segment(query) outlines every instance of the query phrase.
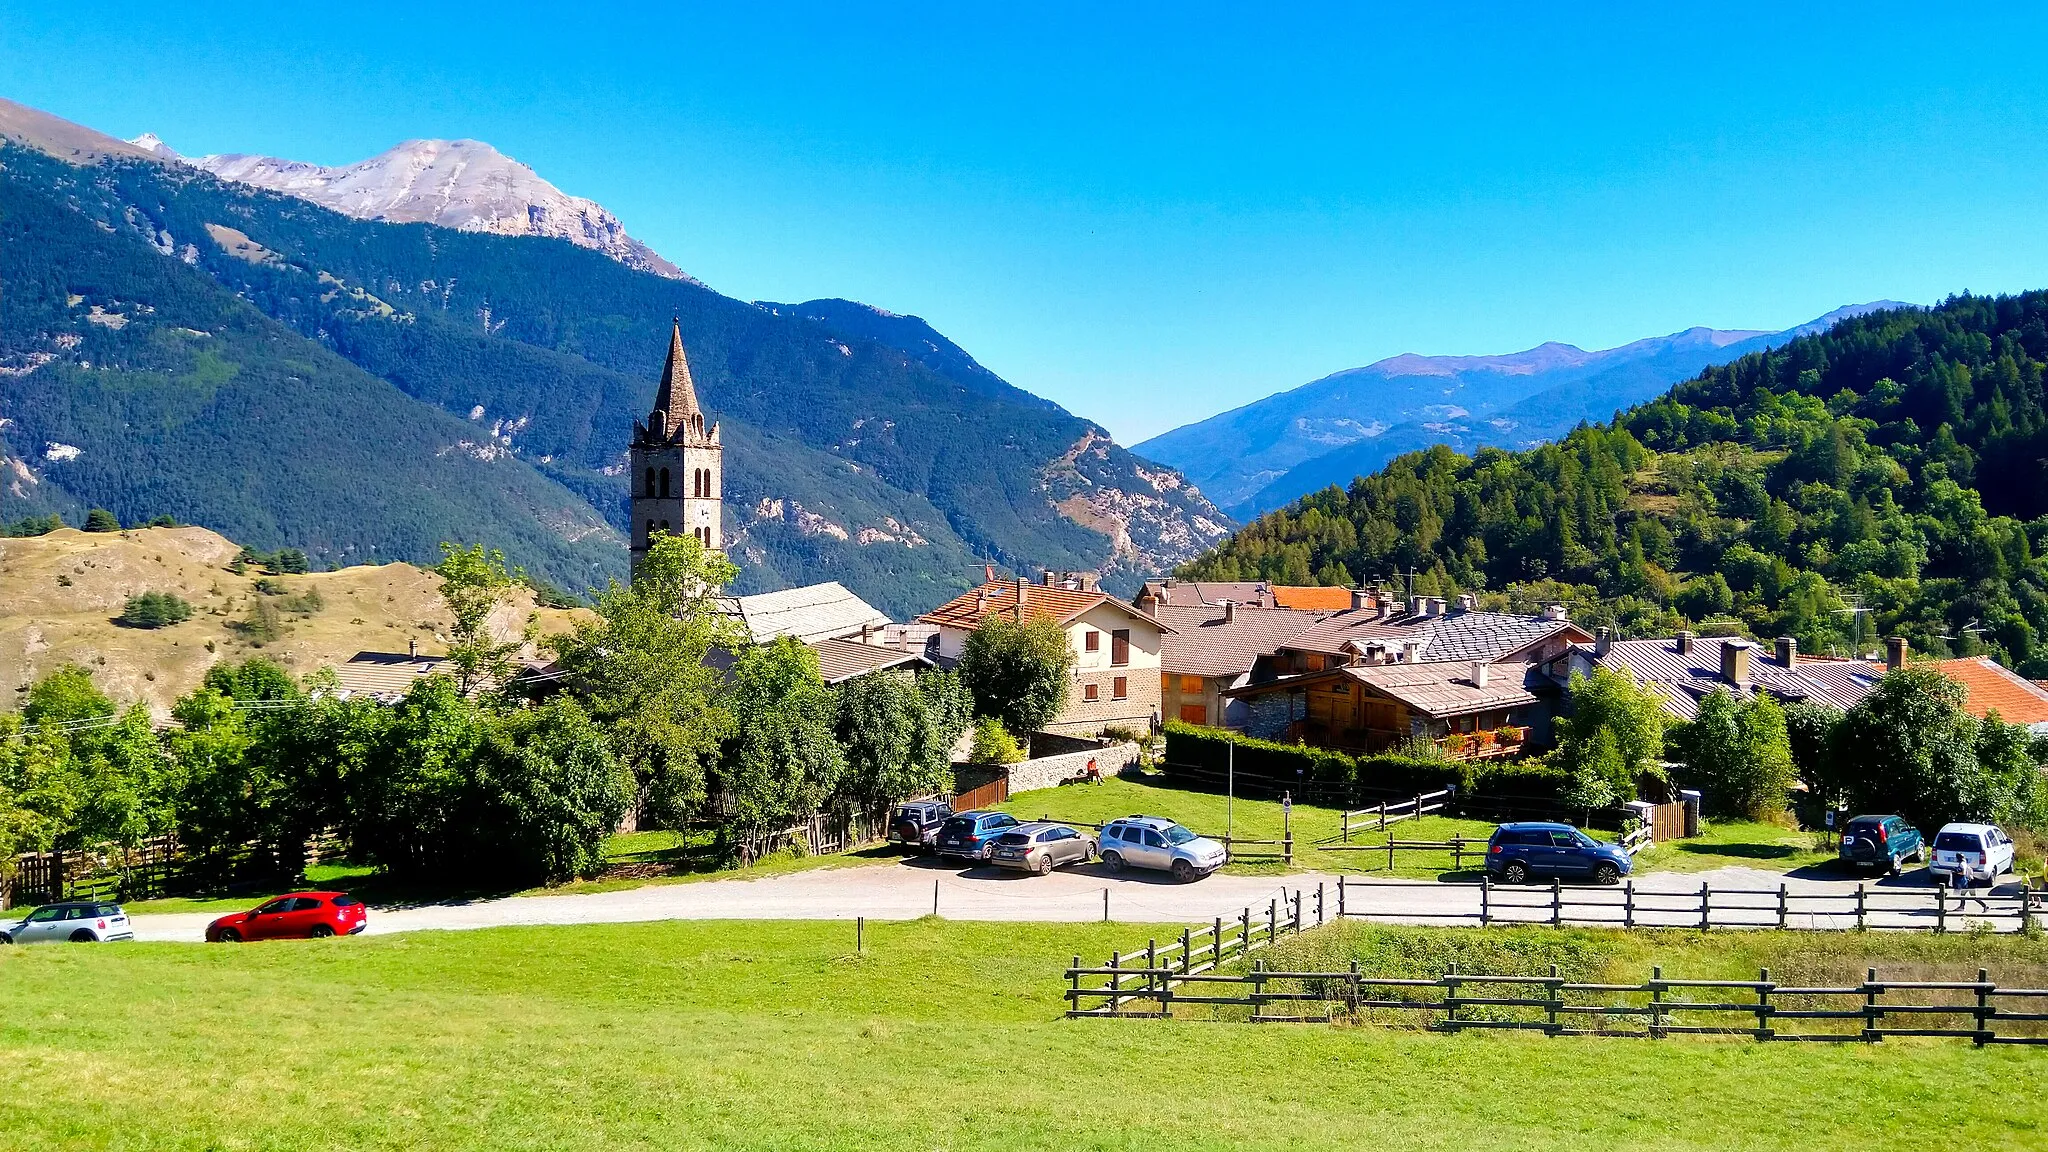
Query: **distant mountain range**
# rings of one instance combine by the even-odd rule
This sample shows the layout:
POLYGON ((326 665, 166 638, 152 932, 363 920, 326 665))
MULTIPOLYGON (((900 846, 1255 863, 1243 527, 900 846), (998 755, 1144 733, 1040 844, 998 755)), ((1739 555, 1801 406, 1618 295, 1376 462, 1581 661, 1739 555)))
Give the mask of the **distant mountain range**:
POLYGON ((230 154, 182 157, 152 133, 127 142, 160 158, 197 167, 229 181, 297 196, 358 219, 403 223, 428 223, 454 229, 498 235, 551 237, 601 251, 629 267, 671 278, 685 278, 679 269, 629 234, 615 215, 589 199, 567 195, 526 166, 479 140, 407 140, 380 154, 354 164, 331 167, 258 155, 230 154))
POLYGON ((1513 354, 1488 356, 1428 356, 1404 354, 1335 374, 1152 438, 1132 450, 1179 470, 1219 507, 1245 521, 1315 490, 1371 473, 1397 455, 1442 443, 1468 453, 1482 446, 1525 447, 1557 438, 1582 421, 1603 421, 1619 410, 1651 399, 1704 369, 1827 327, 1841 319, 1901 304, 1881 301, 1841 308, 1785 332, 1697 328, 1596 352, 1553 342, 1513 354))
POLYGON ((1097 425, 1005 382, 923 321, 840 300, 764 306, 727 298, 688 278, 634 267, 631 248, 595 242, 624 232, 558 222, 613 219, 481 145, 405 146, 363 166, 329 170, 266 161, 185 163, 149 137, 133 144, 0 99, 0 522, 56 510, 75 525, 87 507, 108 507, 127 523, 163 515, 211 528, 260 550, 301 547, 323 565, 436 558, 440 541, 487 542, 538 575, 576 592, 625 571, 625 450, 633 419, 647 414, 674 317, 679 319, 703 405, 724 428, 726 537, 745 592, 833 578, 901 619, 972 586, 986 561, 1014 570, 1100 568, 1109 587, 1126 591, 1216 544, 1233 525, 1176 472, 1132 456, 1097 425))

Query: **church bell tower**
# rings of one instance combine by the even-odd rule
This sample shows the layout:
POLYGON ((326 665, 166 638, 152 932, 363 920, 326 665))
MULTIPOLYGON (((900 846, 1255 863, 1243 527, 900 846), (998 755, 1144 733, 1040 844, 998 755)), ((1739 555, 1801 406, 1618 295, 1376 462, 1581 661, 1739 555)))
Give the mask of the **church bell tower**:
POLYGON ((631 520, 632 559, 637 567, 656 531, 692 535, 709 550, 722 550, 722 445, 717 424, 706 430, 677 324, 672 330, 671 344, 652 410, 644 425, 636 422, 630 450, 631 520))

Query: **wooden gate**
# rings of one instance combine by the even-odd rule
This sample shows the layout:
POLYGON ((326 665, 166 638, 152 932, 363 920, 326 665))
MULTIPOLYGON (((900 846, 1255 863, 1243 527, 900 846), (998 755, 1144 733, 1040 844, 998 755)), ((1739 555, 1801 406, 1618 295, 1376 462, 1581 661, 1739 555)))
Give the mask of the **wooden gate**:
POLYGON ((951 807, 956 813, 989 807, 1002 803, 1009 798, 1008 777, 1007 771, 999 769, 991 779, 955 793, 951 801, 951 807))
POLYGON ((1653 842, 1661 843, 1686 838, 1685 804, 1675 802, 1651 806, 1649 824, 1653 842))

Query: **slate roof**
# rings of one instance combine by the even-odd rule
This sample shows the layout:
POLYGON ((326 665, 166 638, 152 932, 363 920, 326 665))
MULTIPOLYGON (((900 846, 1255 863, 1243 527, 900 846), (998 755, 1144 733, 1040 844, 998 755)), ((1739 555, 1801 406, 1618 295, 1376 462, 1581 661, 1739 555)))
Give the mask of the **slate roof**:
POLYGON ((764 644, 782 636, 792 636, 807 645, 826 638, 859 635, 864 625, 880 630, 891 623, 888 617, 835 581, 749 596, 719 598, 722 611, 745 627, 753 643, 764 644))
POLYGON ((1326 614, 1278 608, 1236 607, 1227 623, 1221 606, 1187 607, 1166 605, 1154 610, 1153 616, 1173 630, 1161 639, 1161 672, 1216 677, 1236 676, 1250 672, 1259 657, 1273 652, 1292 637, 1316 623, 1326 614))
POLYGON ((1935 666, 1944 674, 1961 683, 1966 690, 1965 710, 1980 718, 1995 710, 2003 721, 2014 724, 2030 725, 2048 722, 2048 691, 1998 664, 1988 656, 1939 661, 1935 666))
POLYGON ((1424 642, 1417 663, 1456 662, 1499 659, 1559 633, 1578 639, 1587 635, 1570 621, 1487 611, 1456 611, 1434 616, 1387 616, 1377 609, 1351 609, 1333 614, 1300 634, 1281 647, 1336 656, 1351 655, 1347 642, 1357 649, 1378 642, 1398 652, 1403 641, 1418 640, 1424 642))
POLYGON ((828 638, 808 645, 818 655, 822 677, 829 686, 883 669, 902 667, 927 667, 930 663, 921 652, 883 647, 850 639, 828 638))
POLYGON ((1487 686, 1481 687, 1473 681, 1471 668, 1446 663, 1355 665, 1342 668, 1341 673, 1436 719, 1538 703, 1538 697, 1528 689, 1529 664, 1489 665, 1487 686))
POLYGON ((1662 697, 1667 711, 1683 720, 1695 718, 1699 699, 1719 688, 1743 697, 1763 689, 1782 699, 1807 700, 1846 710, 1868 693, 1885 672, 1884 666, 1861 661, 1800 658, 1789 669, 1768 649, 1752 645, 1749 688, 1740 692, 1721 676, 1722 649, 1732 638, 1696 637, 1691 653, 1679 653, 1676 638, 1613 641, 1605 656, 1596 655, 1594 645, 1576 644, 1572 653, 1595 665, 1624 672, 1662 697))
POLYGON ((1064 625, 1099 605, 1107 604, 1138 620, 1157 625, 1165 632, 1168 627, 1133 606, 1106 593, 1008 580, 989 580, 980 587, 918 617, 919 622, 971 630, 986 617, 999 614, 1030 619, 1048 618, 1064 625), (1019 612, 1019 592, 1022 596, 1022 608, 1019 612))
POLYGON ((419 680, 438 673, 453 674, 446 657, 363 651, 336 667, 340 698, 365 696, 385 702, 394 702, 401 697, 419 680))

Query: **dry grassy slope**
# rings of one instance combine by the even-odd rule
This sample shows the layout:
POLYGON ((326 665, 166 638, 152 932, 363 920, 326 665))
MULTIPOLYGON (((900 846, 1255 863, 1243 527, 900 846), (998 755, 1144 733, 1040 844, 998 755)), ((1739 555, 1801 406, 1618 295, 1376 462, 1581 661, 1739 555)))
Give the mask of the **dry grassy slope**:
MULTIPOLYGON (((95 534, 67 528, 36 539, 0 539, 0 687, 24 686, 66 661, 89 668, 102 689, 117 700, 144 700, 159 713, 198 683, 212 663, 261 654, 302 676, 366 650, 405 651, 408 639, 418 640, 422 652, 440 652, 449 617, 439 598, 437 577, 411 564, 397 563, 278 578, 292 595, 316 589, 324 606, 310 616, 287 615, 283 636, 258 647, 229 627, 249 614, 258 574, 239 576, 226 570, 240 546, 207 529, 182 526, 95 534), (184 623, 157 630, 128 629, 112 623, 128 597, 146 591, 170 591, 192 603, 196 613, 184 623)), ((535 608, 524 592, 492 621, 504 638, 512 638, 535 608)), ((571 612, 539 610, 542 631, 567 631, 571 612)), ((0 699, 0 709, 16 705, 20 696, 0 699)))

